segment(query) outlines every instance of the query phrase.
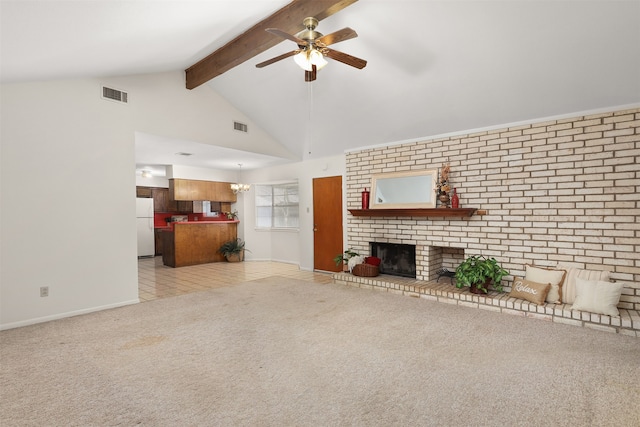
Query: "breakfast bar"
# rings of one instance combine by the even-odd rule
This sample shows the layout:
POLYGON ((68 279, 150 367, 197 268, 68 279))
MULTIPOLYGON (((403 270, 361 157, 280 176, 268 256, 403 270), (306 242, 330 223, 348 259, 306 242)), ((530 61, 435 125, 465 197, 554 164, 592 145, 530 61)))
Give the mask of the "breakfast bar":
POLYGON ((172 223, 171 227, 162 231, 163 249, 163 264, 172 267, 178 267, 224 261, 224 256, 217 251, 223 243, 237 238, 237 220, 229 220, 227 221, 193 221, 172 223))

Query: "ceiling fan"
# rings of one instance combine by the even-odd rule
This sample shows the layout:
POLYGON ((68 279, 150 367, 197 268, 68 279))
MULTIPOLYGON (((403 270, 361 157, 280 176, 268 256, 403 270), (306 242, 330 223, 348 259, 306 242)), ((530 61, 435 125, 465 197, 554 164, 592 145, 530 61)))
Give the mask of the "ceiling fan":
POLYGON ((352 29, 347 27, 326 36, 314 30, 318 24, 318 20, 313 17, 308 17, 303 20, 304 29, 296 35, 292 35, 276 28, 267 28, 266 31, 277 36, 293 41, 298 45, 298 49, 275 57, 256 65, 257 68, 261 68, 286 58, 293 56, 297 64, 305 70, 305 81, 310 82, 316 80, 316 74, 318 70, 325 66, 327 62, 324 58, 325 56, 356 68, 361 69, 366 66, 367 61, 329 48, 327 46, 343 41, 357 37, 357 33, 352 29))

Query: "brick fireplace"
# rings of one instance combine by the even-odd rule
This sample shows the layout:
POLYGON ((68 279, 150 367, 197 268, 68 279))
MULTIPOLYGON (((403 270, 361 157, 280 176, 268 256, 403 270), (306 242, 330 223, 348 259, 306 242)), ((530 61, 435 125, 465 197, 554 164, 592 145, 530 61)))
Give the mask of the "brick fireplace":
POLYGON ((421 280, 436 280, 438 277, 438 271, 444 268, 450 271, 455 271, 455 268, 465 259, 465 250, 460 248, 453 248, 447 247, 381 242, 369 242, 370 250, 368 254, 381 258, 382 262, 380 268, 380 273, 405 277, 417 278, 421 280))
POLYGON ((370 241, 414 245, 416 255, 416 280, 436 280, 440 268, 454 269, 466 255, 482 255, 495 258, 514 276, 523 274, 527 263, 550 267, 563 263, 579 268, 611 271, 612 280, 625 282, 633 292, 622 294, 619 307, 640 309, 640 238, 637 219, 640 200, 638 189, 640 137, 640 109, 635 108, 574 117, 562 118, 393 145, 375 147, 346 153, 346 209, 361 209, 361 190, 371 186, 372 174, 407 171, 439 169, 445 161, 451 165, 450 181, 459 193, 461 207, 483 210, 485 214, 459 218, 419 217, 374 217, 347 215, 347 245, 361 254, 370 255, 370 241))

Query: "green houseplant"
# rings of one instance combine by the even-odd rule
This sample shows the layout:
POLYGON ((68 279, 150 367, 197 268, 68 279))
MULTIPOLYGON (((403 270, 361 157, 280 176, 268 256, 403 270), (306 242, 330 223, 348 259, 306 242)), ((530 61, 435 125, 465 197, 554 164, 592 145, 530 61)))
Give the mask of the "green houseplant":
POLYGON ((351 258, 355 256, 359 256, 359 253, 355 252, 350 248, 346 250, 343 253, 339 254, 333 259, 337 266, 341 264, 346 264, 350 258, 351 258))
POLYGON ((244 260, 244 252, 249 250, 245 248, 245 242, 239 238, 235 238, 237 239, 227 241, 222 244, 218 251, 220 253, 225 257, 227 261, 232 262, 238 262, 244 260))
POLYGON ((456 286, 458 288, 469 286, 472 293, 488 293, 488 287, 491 286, 499 292, 503 292, 503 287, 501 283, 502 279, 510 273, 501 267, 495 258, 487 258, 483 256, 474 255, 467 258, 457 267, 455 272, 456 286))

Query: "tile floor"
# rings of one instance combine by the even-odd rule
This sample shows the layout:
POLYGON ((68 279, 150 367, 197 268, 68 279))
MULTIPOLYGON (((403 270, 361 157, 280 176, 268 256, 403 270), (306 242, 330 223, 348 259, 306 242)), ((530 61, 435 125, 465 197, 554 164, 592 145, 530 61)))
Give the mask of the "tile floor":
POLYGON ((240 283, 272 276, 281 276, 322 283, 332 283, 333 279, 331 273, 323 273, 300 270, 297 265, 267 261, 248 261, 237 263, 220 262, 175 268, 163 265, 161 255, 153 258, 142 258, 138 260, 139 298, 141 302, 170 297, 220 287, 229 286, 240 283))

